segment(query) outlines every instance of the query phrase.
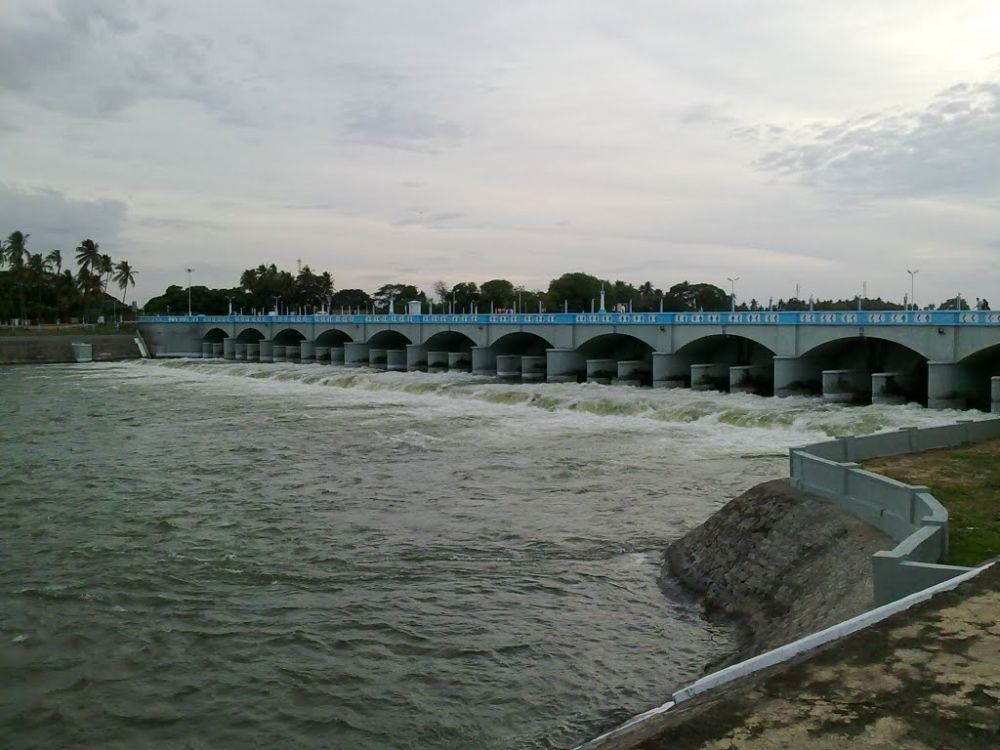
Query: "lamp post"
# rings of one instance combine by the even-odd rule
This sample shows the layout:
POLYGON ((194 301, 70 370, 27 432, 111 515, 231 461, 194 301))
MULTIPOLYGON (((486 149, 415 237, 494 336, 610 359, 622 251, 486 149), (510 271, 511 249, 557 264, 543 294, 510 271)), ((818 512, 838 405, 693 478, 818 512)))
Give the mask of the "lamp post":
POLYGON ((192 307, 191 284, 191 276, 193 269, 188 267, 186 270, 188 277, 188 316, 192 316, 192 307))
POLYGON ((910 288, 911 286, 910 295, 910 303, 913 307, 913 309, 917 309, 915 300, 914 287, 914 278, 917 273, 919 273, 919 269, 907 269, 907 273, 909 274, 910 278, 910 288))
POLYGON ((731 311, 735 312, 735 297, 736 299, 735 290, 735 285, 736 281, 739 281, 741 277, 727 277, 727 279, 731 284, 731 311))

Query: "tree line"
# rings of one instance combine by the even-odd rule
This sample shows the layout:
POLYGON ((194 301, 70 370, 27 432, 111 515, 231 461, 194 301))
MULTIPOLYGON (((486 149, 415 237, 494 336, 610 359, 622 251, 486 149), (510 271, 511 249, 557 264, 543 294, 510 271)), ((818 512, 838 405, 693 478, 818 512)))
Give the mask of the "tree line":
POLYGON ((87 322, 109 312, 114 314, 118 298, 108 293, 111 283, 116 284, 121 293, 120 305, 124 306, 129 286, 134 287, 137 272, 127 260, 114 261, 110 255, 101 253, 99 244, 88 238, 83 240, 75 250, 76 273, 65 267, 62 251, 55 249, 46 254, 31 252, 28 247, 29 234, 16 230, 0 242, 0 320, 46 323, 87 322))
MULTIPOLYGON (((336 290, 333 276, 327 271, 316 273, 306 264, 294 272, 279 269, 272 264, 244 270, 236 287, 215 289, 204 286, 184 287, 175 284, 146 303, 145 312, 152 314, 184 314, 190 305, 193 313, 224 314, 231 312, 262 314, 270 311, 304 314, 326 311, 332 313, 381 313, 392 309, 398 313, 404 312, 407 301, 421 301, 423 312, 488 312, 495 311, 540 312, 588 312, 600 309, 602 290, 605 310, 643 312, 719 311, 731 309, 732 301, 729 293, 714 284, 683 281, 663 289, 648 281, 637 285, 620 280, 612 281, 582 272, 566 273, 551 281, 545 290, 531 290, 505 279, 494 279, 479 283, 470 281, 451 284, 444 281, 433 282, 430 295, 411 283, 386 283, 371 293, 355 288, 336 290)), ((904 309, 904 304, 880 299, 801 300, 793 297, 788 299, 737 301, 736 310, 843 310, 848 309, 889 310, 904 309)), ((941 303, 941 308, 969 307, 963 300, 953 299, 941 303)))

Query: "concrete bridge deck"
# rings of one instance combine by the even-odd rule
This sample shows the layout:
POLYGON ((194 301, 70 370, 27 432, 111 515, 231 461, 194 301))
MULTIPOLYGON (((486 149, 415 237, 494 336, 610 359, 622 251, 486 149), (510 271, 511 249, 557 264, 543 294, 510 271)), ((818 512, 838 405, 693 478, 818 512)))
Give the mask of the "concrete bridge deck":
POLYGON ((828 401, 894 403, 917 401, 931 407, 1000 409, 1000 311, 913 311, 596 313, 399 315, 303 315, 143 316, 138 323, 155 356, 219 357, 234 360, 316 362, 392 370, 468 371, 484 375, 556 382, 587 380, 599 382, 751 392, 767 395, 820 394, 828 401))

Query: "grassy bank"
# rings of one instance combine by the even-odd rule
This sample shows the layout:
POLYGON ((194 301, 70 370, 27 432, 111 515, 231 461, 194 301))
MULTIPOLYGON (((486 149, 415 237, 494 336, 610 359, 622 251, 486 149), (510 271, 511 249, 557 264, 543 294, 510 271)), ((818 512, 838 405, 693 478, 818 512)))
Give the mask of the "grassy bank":
POLYGON ((971 566, 1000 554, 1000 440, 972 445, 877 459, 864 462, 863 467, 907 483, 928 486, 937 499, 947 508, 950 516, 950 551, 946 563, 971 566))

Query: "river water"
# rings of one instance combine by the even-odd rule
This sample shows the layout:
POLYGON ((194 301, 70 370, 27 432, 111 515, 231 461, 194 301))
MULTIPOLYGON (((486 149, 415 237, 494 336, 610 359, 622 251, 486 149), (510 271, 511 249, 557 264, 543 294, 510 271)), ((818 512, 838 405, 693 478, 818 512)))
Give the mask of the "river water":
POLYGON ((705 622, 691 600, 659 591, 655 580, 664 547, 743 489, 787 472, 787 447, 827 436, 951 422, 960 414, 905 407, 843 408, 811 400, 551 384, 501 384, 465 375, 396 374, 313 366, 178 361, 0 368, 0 736, 5 747, 182 748, 568 748, 665 699, 732 648, 731 633, 705 622))

